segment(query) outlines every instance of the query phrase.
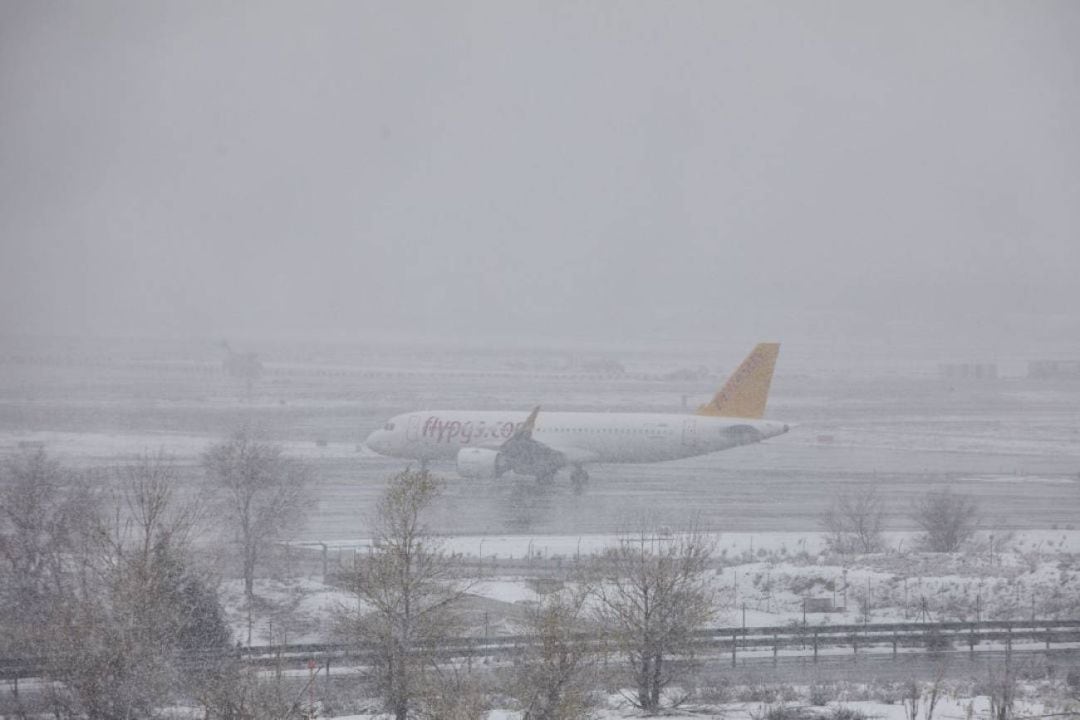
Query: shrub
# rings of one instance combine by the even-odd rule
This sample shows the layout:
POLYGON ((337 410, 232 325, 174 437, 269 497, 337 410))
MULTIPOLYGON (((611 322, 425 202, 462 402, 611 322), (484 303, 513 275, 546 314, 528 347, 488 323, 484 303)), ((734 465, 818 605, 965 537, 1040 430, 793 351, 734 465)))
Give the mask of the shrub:
POLYGON ((894 705, 900 702, 904 694, 904 688, 903 684, 895 682, 876 682, 871 685, 869 693, 869 699, 888 705, 894 705))
POLYGON ((811 709, 805 706, 780 703, 776 704, 764 706, 756 712, 751 711, 750 713, 752 720, 816 720, 817 716, 811 709))
POLYGON ((921 541, 924 547, 931 552, 957 552, 974 534, 978 524, 978 507, 973 498, 965 495, 954 495, 949 489, 942 492, 930 492, 918 499, 912 509, 912 518, 923 531, 921 541))
POLYGON ((1072 692, 1080 692, 1080 666, 1074 666, 1068 670, 1066 677, 1066 685, 1072 692))
POLYGON ((730 701, 732 696, 732 690, 729 684, 722 679, 710 684, 698 686, 694 694, 695 699, 699 702, 719 705, 724 704, 730 701))
POLYGON ((824 707, 831 701, 836 699, 838 694, 837 689, 834 685, 821 685, 816 683, 810 686, 809 693, 809 700, 810 704, 816 707, 824 707))
POLYGON ((867 715, 863 712, 855 708, 851 708, 846 706, 837 706, 832 709, 828 716, 829 720, 867 720, 867 715))

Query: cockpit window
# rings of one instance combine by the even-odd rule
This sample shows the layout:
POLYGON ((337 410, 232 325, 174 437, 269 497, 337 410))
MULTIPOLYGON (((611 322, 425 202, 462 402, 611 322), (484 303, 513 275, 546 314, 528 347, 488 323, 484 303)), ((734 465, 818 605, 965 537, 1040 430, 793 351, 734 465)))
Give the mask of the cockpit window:
POLYGON ((390 422, 384 426, 384 430, 389 431, 395 430, 394 429, 394 423, 390 422))

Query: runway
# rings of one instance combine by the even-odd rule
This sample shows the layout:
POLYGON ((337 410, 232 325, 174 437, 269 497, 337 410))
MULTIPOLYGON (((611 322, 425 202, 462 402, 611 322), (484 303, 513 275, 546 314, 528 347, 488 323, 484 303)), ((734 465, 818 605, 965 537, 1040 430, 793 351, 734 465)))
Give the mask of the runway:
MULTIPOLYGON (((765 417, 798 425, 789 434, 762 443, 682 461, 645 465, 609 465, 590 468, 591 480, 581 493, 574 492, 563 473, 552 487, 538 487, 532 479, 509 475, 497 481, 468 481, 457 477, 451 464, 431 468, 446 479, 445 494, 430 522, 437 531, 456 534, 581 534, 617 532, 646 512, 674 527, 695 516, 709 530, 744 532, 817 530, 819 515, 838 493, 869 483, 879 488, 890 508, 889 529, 911 529, 907 513, 913 498, 929 489, 946 487, 978 497, 986 523, 1000 528, 1047 528, 1074 523, 1080 508, 1080 383, 1004 379, 958 384, 923 375, 864 377, 839 374, 786 374, 782 359, 765 417)), ((527 409, 537 404, 552 410, 684 412, 712 394, 720 377, 666 382, 645 371, 616 377, 507 370, 480 372, 474 359, 450 358, 434 368, 409 358, 382 358, 377 369, 357 360, 343 365, 271 364, 250 396, 210 365, 146 362, 84 367, 50 364, 3 365, 0 369, 0 453, 39 441, 60 460, 76 466, 106 466, 145 450, 173 453, 191 484, 200 482, 199 453, 232 429, 246 424, 311 465, 318 482, 299 540, 366 536, 371 510, 388 477, 405 466, 402 461, 374 456, 359 446, 365 435, 397 412, 440 408, 527 409)), ((498 368, 500 360, 484 356, 484 362, 498 368)))

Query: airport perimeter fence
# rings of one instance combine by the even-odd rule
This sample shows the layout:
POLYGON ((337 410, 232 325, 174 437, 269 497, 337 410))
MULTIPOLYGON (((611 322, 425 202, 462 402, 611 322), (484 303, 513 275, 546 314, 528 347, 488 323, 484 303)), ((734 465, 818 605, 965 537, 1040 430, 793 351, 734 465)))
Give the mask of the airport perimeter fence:
MULTIPOLYGON (((827 655, 892 654, 965 652, 973 656, 981 650, 1009 653, 1019 648, 1025 651, 1080 648, 1080 620, 1059 620, 852 624, 846 625, 790 625, 770 627, 726 627, 696 631, 694 644, 701 655, 729 656, 734 667, 742 655, 760 659, 770 656, 777 663, 782 657, 814 658, 827 655)), ((328 676, 334 667, 362 667, 369 663, 373 655, 357 645, 337 643, 296 643, 243 647, 227 650, 190 652, 179 655, 181 664, 198 667, 212 667, 231 657, 251 667, 290 670, 308 669, 312 661, 328 676)), ((444 640, 434 647, 435 656, 445 659, 481 660, 512 656, 528 649, 537 641, 527 635, 487 637, 463 637, 444 640)), ((47 670, 49 657, 0 658, 0 679, 11 681, 42 676, 47 670)), ((602 655, 616 651, 604 635, 592 633, 577 634, 576 641, 602 655)))

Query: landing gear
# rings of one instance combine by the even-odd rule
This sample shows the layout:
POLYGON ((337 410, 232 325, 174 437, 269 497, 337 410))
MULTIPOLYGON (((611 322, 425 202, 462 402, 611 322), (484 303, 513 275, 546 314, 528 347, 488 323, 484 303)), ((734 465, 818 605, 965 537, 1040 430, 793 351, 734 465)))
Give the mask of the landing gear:
POLYGON ((576 491, 580 491, 588 481, 589 477, 587 472, 580 466, 575 466, 570 474, 570 479, 573 486, 576 491))

